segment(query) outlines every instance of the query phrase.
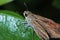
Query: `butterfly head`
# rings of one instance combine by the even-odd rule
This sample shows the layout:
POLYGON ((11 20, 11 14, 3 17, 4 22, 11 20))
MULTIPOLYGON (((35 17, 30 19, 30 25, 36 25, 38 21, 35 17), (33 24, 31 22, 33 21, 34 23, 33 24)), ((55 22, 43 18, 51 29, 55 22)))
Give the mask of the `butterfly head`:
POLYGON ((24 17, 27 17, 28 15, 28 11, 24 11, 24 14, 23 12, 24 17))
POLYGON ((23 17, 27 17, 32 14, 31 13, 30 11, 29 11, 24 11, 23 15, 25 16, 23 17))
POLYGON ((26 20, 30 25, 31 19, 31 14, 30 16, 31 12, 29 11, 24 11, 23 14, 25 18, 25 22, 26 20))

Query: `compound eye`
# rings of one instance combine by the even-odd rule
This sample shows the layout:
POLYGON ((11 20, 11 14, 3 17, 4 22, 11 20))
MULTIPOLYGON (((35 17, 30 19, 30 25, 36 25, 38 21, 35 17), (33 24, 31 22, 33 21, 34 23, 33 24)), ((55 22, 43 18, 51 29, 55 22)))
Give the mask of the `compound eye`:
POLYGON ((26 18, 28 15, 28 14, 24 12, 23 14, 26 18))
POLYGON ((26 18, 28 15, 26 12, 25 14, 26 18))

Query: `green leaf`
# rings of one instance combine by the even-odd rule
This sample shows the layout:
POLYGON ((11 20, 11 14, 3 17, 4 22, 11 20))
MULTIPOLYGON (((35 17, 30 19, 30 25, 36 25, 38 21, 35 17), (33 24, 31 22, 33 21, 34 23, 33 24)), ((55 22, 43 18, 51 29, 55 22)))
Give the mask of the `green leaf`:
POLYGON ((0 0, 0 6, 10 2, 14 0, 0 0))
POLYGON ((34 37, 32 34, 33 29, 32 28, 27 26, 28 25, 23 23, 24 21, 24 17, 23 17, 17 13, 11 11, 3 10, 5 11, 1 10, 0 11, 0 40, 32 40, 32 38, 35 40, 40 40, 34 32, 34 37))

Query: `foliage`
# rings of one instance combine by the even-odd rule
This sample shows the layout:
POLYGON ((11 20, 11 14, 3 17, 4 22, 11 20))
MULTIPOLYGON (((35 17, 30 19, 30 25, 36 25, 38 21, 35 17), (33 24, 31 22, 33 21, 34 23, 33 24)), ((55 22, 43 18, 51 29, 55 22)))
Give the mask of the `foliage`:
POLYGON ((32 33, 33 29, 31 27, 25 26, 28 24, 23 24, 24 20, 24 18, 20 15, 17 14, 17 13, 10 11, 4 10, 6 11, 0 10, 0 40, 30 40, 34 39, 35 40, 39 40, 39 39, 35 33, 34 34, 33 36, 32 33))
POLYGON ((0 0, 0 5, 3 5, 12 1, 14 0, 0 0))

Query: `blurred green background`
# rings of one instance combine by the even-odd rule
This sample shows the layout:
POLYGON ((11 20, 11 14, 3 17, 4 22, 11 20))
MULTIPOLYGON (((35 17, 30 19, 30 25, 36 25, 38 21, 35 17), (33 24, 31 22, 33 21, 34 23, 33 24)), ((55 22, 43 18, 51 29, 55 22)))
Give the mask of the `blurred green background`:
POLYGON ((0 10, 12 10, 10 11, 18 12, 18 13, 22 15, 23 11, 25 11, 27 9, 24 4, 24 2, 25 2, 28 8, 28 10, 29 10, 37 14, 39 14, 46 17, 50 18, 59 23, 60 23, 59 19, 60 20, 59 16, 60 17, 59 13, 60 15, 60 0, 14 0, 10 1, 4 0, 2 1, 0 0, 0 10), (5 2, 6 1, 8 2, 5 2), (20 13, 20 12, 21 12, 22 13, 20 13))
POLYGON ((0 40, 40 40, 34 31, 34 35, 33 33, 33 29, 31 27, 25 28, 27 25, 26 23, 26 25, 21 23, 24 21, 23 13, 28 7, 28 10, 35 13, 35 14, 42 15, 43 16, 51 19, 58 23, 60 23, 60 0, 0 0, 0 40), (26 3, 27 7, 23 4, 26 3), (9 17, 9 18, 8 19, 8 17, 9 17))

